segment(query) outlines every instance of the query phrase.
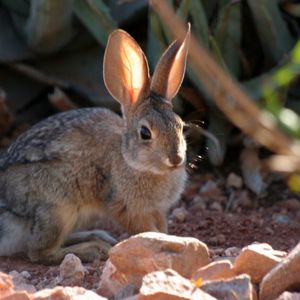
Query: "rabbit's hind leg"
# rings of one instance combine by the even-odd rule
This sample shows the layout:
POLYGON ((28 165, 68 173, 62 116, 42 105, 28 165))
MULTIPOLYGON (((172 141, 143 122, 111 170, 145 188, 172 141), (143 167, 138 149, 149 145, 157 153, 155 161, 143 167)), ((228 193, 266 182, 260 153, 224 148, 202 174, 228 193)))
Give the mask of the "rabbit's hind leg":
POLYGON ((30 232, 30 222, 25 218, 16 215, 10 212, 0 208, 0 256, 10 256, 22 252, 26 252, 27 248, 27 242, 30 232))
POLYGON ((108 243, 113 246, 117 243, 117 240, 115 239, 105 231, 103 230, 91 230, 89 231, 82 231, 71 233, 66 239, 64 243, 64 246, 68 246, 80 243, 96 240, 101 240, 108 243))
POLYGON ((86 241, 78 239, 79 236, 74 236, 73 243, 65 244, 64 246, 64 241, 75 225, 77 217, 76 214, 69 214, 68 220, 64 218, 65 214, 56 213, 54 209, 49 208, 44 210, 40 210, 35 218, 35 222, 31 229, 31 236, 28 242, 28 255, 31 261, 47 264, 59 264, 63 259, 66 254, 71 253, 75 254, 84 262, 90 262, 97 258, 107 258, 107 253, 111 245, 103 240, 97 239, 86 241), (69 217, 73 215, 73 219, 69 217))

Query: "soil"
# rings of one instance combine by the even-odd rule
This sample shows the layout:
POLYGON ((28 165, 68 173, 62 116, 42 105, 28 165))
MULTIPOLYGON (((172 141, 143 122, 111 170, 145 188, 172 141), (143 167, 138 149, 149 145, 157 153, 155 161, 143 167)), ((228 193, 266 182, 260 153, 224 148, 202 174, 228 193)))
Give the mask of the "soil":
MULTIPOLYGON (((212 168, 204 162, 201 164, 201 169, 191 176, 181 200, 177 206, 171 210, 169 217, 169 233, 181 236, 188 236, 197 238, 207 244, 210 250, 212 258, 216 258, 224 256, 235 256, 241 248, 254 242, 261 242, 270 244, 274 249, 286 251, 290 251, 300 241, 300 195, 290 192, 283 180, 276 177, 269 181, 267 190, 262 195, 258 196, 250 192, 245 186, 243 181, 237 182, 237 188, 226 184, 229 174, 234 169, 229 166, 220 171, 212 168)), ((78 285, 78 282, 59 281, 59 266, 47 266, 31 263, 27 258, 20 256, 14 257, 0 257, 0 271, 8 273, 14 270, 19 272, 27 271, 26 283, 32 285, 38 290, 45 288, 51 288, 57 285, 78 285)), ((91 264, 85 264, 87 272, 83 281, 79 284, 88 289, 96 290, 98 286, 103 267, 105 261, 96 261, 91 264)), ((111 232, 114 237, 121 240, 127 236, 125 233, 119 232, 108 226, 107 230, 111 232)))

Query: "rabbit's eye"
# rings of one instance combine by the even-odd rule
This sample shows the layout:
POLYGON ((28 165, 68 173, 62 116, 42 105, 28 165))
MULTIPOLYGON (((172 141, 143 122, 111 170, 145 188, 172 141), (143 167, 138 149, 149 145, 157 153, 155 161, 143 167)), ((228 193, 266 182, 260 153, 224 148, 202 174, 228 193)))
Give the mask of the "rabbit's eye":
POLYGON ((143 126, 142 126, 140 130, 140 135, 143 140, 147 140, 151 139, 151 133, 149 129, 147 127, 143 126))

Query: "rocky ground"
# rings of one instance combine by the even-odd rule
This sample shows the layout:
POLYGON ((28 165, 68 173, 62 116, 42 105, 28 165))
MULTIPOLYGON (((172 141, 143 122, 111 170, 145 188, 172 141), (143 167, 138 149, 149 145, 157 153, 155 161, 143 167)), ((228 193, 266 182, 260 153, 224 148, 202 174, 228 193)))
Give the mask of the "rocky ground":
MULTIPOLYGON (((172 209, 169 218, 169 234, 184 237, 195 237, 208 247, 208 257, 205 263, 198 265, 198 269, 208 265, 209 261, 217 261, 225 258, 225 268, 232 268, 233 257, 240 255, 242 248, 254 243, 268 243, 267 250, 258 250, 258 252, 271 252, 272 267, 276 264, 289 252, 296 246, 300 239, 300 203, 299 195, 290 192, 282 180, 275 179, 263 195, 259 197, 250 192, 244 185, 243 180, 236 174, 231 172, 227 176, 212 170, 208 172, 200 172, 191 176, 189 183, 178 206, 172 209), (273 253, 271 247, 276 250, 285 251, 273 253)), ((0 271, 10 275, 17 289, 33 292, 58 286, 80 286, 88 290, 92 290, 104 295, 99 286, 105 262, 96 260, 93 264, 82 264, 71 259, 71 268, 65 265, 57 266, 47 266, 32 264, 25 258, 21 256, 8 258, 4 257, 0 258, 0 271), (75 267, 72 264, 80 266, 75 267)), ((165 277, 165 281, 180 280, 176 277, 181 275, 191 283, 192 274, 182 274, 181 270, 170 266, 177 274, 171 272, 158 275, 165 277)), ((121 240, 127 238, 127 235, 112 228, 108 228, 117 239, 121 240)), ((191 257, 181 257, 183 264, 189 264, 194 253, 190 253, 191 257)), ((195 283, 200 277, 205 284, 205 275, 199 270, 199 276, 194 278, 195 283)), ((247 287, 250 283, 249 278, 238 278, 236 280, 241 280, 247 287)), ((258 283, 262 280, 263 274, 260 279, 255 281, 254 290, 258 289, 258 283)), ((190 296, 181 299, 203 299, 190 296)), ((233 274, 238 275, 243 274, 245 270, 233 274)), ((138 292, 138 284, 133 291, 138 292)), ((126 255, 130 260, 130 251, 126 255)), ((71 294, 79 291, 70 290, 71 294)), ((240 299, 256 299, 254 298, 236 298, 240 299)), ((2 282, 0 280, 0 295, 2 282)), ((218 295, 217 299, 224 299, 218 295)), ((125 298, 119 294, 120 299, 125 298)), ((161 299, 174 299, 166 297, 161 299)), ((300 279, 297 284, 299 288, 300 279)), ((112 294, 107 295, 111 298, 112 294)))

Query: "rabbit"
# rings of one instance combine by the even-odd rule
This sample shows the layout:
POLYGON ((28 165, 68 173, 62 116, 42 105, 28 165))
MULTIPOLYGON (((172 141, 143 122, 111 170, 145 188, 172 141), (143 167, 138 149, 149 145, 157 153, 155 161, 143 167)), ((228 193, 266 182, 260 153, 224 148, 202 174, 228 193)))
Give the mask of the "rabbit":
POLYGON ((103 74, 105 85, 109 92, 121 105, 123 117, 105 108, 81 108, 59 113, 41 121, 19 136, 16 140, 0 157, 0 256, 8 256, 18 253, 25 253, 32 262, 48 264, 59 264, 67 253, 74 253, 84 262, 89 262, 97 258, 105 257, 110 247, 117 241, 103 230, 80 231, 92 225, 94 218, 109 218, 130 234, 148 231, 167 232, 167 211, 179 199, 187 179, 186 164, 186 143, 183 131, 183 121, 172 109, 172 98, 176 95, 184 77, 190 32, 189 28, 184 39, 173 42, 161 57, 150 80, 148 64, 144 54, 134 39, 125 31, 118 29, 110 34, 104 55, 103 74))

